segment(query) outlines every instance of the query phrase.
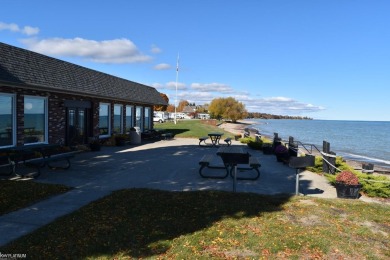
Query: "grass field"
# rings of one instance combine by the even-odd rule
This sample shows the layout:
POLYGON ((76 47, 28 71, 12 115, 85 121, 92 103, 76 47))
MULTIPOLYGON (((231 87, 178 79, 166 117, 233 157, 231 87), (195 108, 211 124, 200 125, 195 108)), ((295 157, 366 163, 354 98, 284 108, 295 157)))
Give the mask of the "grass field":
MULTIPOLYGON (((176 124, 173 123, 175 122, 156 123, 154 126, 155 129, 158 129, 168 131, 172 133, 177 137, 192 138, 198 138, 203 136, 207 136, 208 133, 213 132, 217 132, 224 133, 224 138, 229 137, 233 138, 234 134, 226 131, 213 125, 207 123, 207 120, 181 120, 176 124)), ((221 123, 223 122, 218 122, 221 123)))
POLYGON ((131 259, 135 258, 154 259, 304 259, 388 259, 390 255, 389 235, 390 235, 389 207, 378 204, 369 204, 352 200, 336 200, 301 197, 265 196, 250 194, 212 191, 174 192, 141 189, 118 191, 52 223, 0 249, 1 253, 26 253, 30 259, 131 259))
POLYGON ((22 181, 0 180, 0 215, 2 215, 21 208, 28 206, 41 200, 57 194, 63 193, 68 191, 72 188, 61 185, 57 185, 38 183, 31 181, 22 181))

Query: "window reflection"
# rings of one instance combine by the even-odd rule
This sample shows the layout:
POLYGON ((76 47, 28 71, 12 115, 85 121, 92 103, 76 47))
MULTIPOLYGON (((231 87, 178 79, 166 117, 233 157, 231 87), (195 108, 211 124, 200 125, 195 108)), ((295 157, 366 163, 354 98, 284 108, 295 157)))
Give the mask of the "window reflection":
POLYGON ((102 136, 108 135, 110 134, 109 129, 110 123, 109 125, 110 118, 110 114, 109 112, 110 108, 109 104, 101 103, 100 102, 99 117, 99 125, 100 135, 104 135, 102 136))
POLYGON ((133 111, 132 106, 126 106, 126 132, 129 132, 131 127, 133 127, 133 114, 132 116, 133 111))
POLYGON ((0 146, 9 146, 13 145, 13 139, 15 130, 13 117, 14 119, 14 98, 12 95, 2 94, 0 92, 0 146))
POLYGON ((122 133, 122 120, 123 116, 122 111, 122 105, 114 105, 114 127, 113 129, 114 133, 122 133))
POLYGON ((45 132, 46 126, 46 98, 38 97, 25 97, 24 100, 24 143, 26 144, 40 142, 46 142, 46 130, 45 132))
POLYGON ((138 107, 137 105, 136 110, 136 119, 135 126, 140 128, 142 131, 142 111, 143 107, 138 107))
POLYGON ((144 130, 146 130, 150 129, 151 125, 151 109, 149 107, 145 107, 145 121, 144 130))

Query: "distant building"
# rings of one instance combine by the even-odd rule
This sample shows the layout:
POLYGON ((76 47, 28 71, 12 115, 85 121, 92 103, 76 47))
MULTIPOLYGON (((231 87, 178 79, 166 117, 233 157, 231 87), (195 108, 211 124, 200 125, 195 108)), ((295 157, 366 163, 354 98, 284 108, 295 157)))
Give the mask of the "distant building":
POLYGON ((141 131, 153 128, 153 105, 168 105, 155 88, 110 75, 57 59, 2 43, 0 43, 0 147, 15 146, 36 143, 52 143, 63 142, 68 145, 84 144, 88 142, 88 137, 108 137, 115 133, 127 133, 131 127, 139 127, 141 131))

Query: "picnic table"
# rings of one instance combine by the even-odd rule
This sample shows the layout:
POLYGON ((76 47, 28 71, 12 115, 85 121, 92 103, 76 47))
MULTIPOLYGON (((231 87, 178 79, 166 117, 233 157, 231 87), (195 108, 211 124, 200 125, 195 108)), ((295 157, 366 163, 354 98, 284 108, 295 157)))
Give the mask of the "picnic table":
POLYGON ((208 133, 208 137, 209 136, 213 146, 214 146, 218 145, 221 138, 223 134, 223 133, 214 132, 212 133, 208 133))
POLYGON ((239 146, 222 146, 217 151, 216 155, 222 159, 224 166, 212 166, 212 162, 216 160, 215 156, 210 154, 204 155, 199 163, 201 166, 199 173, 203 178, 226 178, 230 174, 233 179, 233 191, 236 192, 236 186, 237 180, 257 180, 260 175, 259 167, 261 166, 257 158, 253 157, 247 152, 245 152, 243 148, 239 146), (221 176, 222 175, 206 175, 201 172, 205 167, 213 169, 226 169, 226 174, 221 176), (255 170, 256 174, 252 177, 237 177, 237 169, 242 170, 255 170), (238 164, 245 164, 250 166, 248 167, 238 167, 238 164))
POLYGON ((24 177, 17 172, 17 167, 19 163, 23 163, 26 167, 33 167, 37 169, 37 173, 32 177, 37 177, 41 174, 40 169, 45 166, 47 166, 52 169, 58 168, 67 169, 71 166, 70 158, 74 157, 76 152, 67 150, 63 150, 61 145, 57 144, 35 144, 31 145, 27 145, 14 147, 2 148, 0 150, 0 168, 9 168, 9 172, 6 173, 10 175, 13 174, 24 177), (60 166, 56 165, 55 167, 52 162, 65 161, 65 164, 60 166))

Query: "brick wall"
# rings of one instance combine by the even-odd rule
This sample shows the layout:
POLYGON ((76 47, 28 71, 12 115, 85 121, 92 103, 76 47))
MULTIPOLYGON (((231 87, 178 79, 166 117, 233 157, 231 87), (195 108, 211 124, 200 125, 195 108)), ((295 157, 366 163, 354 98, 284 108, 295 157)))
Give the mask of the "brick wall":
MULTIPOLYGON (((0 86, 0 93, 12 93, 16 94, 16 114, 17 136, 17 145, 23 145, 24 141, 24 96, 40 96, 48 98, 48 139, 49 143, 57 143, 65 140, 66 132, 66 108, 64 105, 64 100, 90 101, 91 103, 89 126, 90 124, 89 134, 92 136, 99 136, 99 103, 102 102, 111 104, 111 126, 113 126, 113 110, 114 104, 121 104, 125 108, 126 105, 136 106, 140 104, 122 102, 105 99, 83 97, 74 95, 64 94, 47 91, 40 91, 22 88, 0 86)), ((126 119, 125 110, 123 108, 124 122, 126 119)), ((133 119, 135 120, 135 115, 133 115, 133 119)))

